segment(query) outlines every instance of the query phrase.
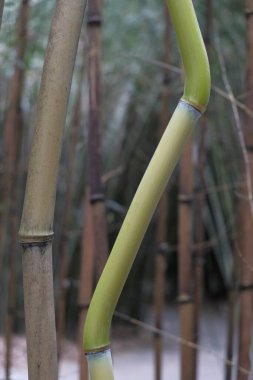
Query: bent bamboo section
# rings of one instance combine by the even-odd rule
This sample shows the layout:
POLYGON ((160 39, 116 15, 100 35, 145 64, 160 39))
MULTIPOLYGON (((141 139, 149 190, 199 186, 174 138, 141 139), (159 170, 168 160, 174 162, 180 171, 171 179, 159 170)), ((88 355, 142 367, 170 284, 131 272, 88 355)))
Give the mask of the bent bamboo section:
MULTIPOLYGON (((183 148, 195 125, 207 105, 210 91, 210 76, 208 59, 191 0, 167 0, 169 9, 176 32, 185 71, 185 88, 183 97, 179 103, 168 125, 138 188, 129 209, 92 299, 88 312, 84 329, 84 349, 90 356, 89 352, 103 352, 110 344, 109 336, 112 317, 119 297, 150 221, 160 198, 182 152, 183 148)), ((97 371, 91 380, 100 380, 105 378, 97 371)), ((95 367, 96 359, 93 364, 95 367)))

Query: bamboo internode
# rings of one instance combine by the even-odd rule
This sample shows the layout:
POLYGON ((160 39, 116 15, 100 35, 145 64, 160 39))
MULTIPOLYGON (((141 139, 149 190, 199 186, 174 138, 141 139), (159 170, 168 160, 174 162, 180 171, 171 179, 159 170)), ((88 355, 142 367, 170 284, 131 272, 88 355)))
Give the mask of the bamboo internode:
POLYGON ((33 380, 57 380, 57 358, 54 303, 53 294, 52 252, 53 222, 57 177, 62 138, 75 59, 85 7, 85 0, 79 0, 72 2, 65 0, 58 0, 53 18, 46 54, 37 106, 37 111, 34 134, 29 162, 27 182, 20 231, 20 238, 23 249, 23 273, 25 312, 26 333, 27 337, 29 378, 33 380))

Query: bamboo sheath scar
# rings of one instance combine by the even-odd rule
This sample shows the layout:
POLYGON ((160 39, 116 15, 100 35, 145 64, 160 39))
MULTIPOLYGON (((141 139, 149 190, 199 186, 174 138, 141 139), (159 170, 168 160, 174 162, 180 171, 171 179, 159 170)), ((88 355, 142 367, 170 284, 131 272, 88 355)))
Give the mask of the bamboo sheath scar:
POLYGON ((113 376, 108 348, 110 344, 109 336, 112 317, 119 297, 149 223, 159 200, 167 184, 169 178, 179 158, 185 144, 201 114, 207 106, 210 90, 210 76, 208 60, 201 34, 191 0, 167 0, 168 7, 176 32, 185 72, 185 84, 184 93, 167 127, 137 190, 106 265, 96 289, 89 308, 84 329, 84 349, 87 354, 89 366, 91 361, 93 372, 90 372, 91 380, 112 380, 113 376), (104 373, 108 373, 107 378, 94 370, 95 365, 104 367, 104 373), (106 355, 101 355, 102 351, 106 355))
POLYGON ((52 256, 53 220, 55 201, 56 185, 62 137, 65 121, 73 70, 79 37, 85 9, 86 0, 76 0, 72 2, 65 0, 58 0, 52 22, 46 54, 37 106, 37 110, 34 133, 28 169, 28 173, 20 232, 20 240, 23 247, 23 271, 25 316, 28 356, 29 380, 57 380, 57 357, 53 293, 52 256))

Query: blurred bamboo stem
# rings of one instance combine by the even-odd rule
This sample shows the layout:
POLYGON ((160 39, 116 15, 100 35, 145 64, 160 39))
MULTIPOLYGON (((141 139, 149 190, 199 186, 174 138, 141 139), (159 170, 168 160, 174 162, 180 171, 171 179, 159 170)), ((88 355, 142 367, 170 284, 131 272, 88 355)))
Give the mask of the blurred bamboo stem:
MULTIPOLYGON (((247 194, 246 200, 241 198, 239 206, 239 218, 238 222, 239 230, 238 247, 240 255, 243 259, 240 264, 239 297, 240 306, 239 327, 239 341, 238 366, 250 370, 251 366, 250 359, 251 337, 250 333, 252 325, 253 309, 253 294, 252 290, 253 278, 252 266, 253 238, 253 206, 252 189, 253 167, 253 153, 252 120, 246 116, 244 120, 243 131, 246 147, 246 151, 243 151, 244 156, 244 160, 247 165, 244 169, 243 177, 246 177, 247 186, 243 187, 243 194, 247 194), (248 190, 251 183, 251 192, 248 190)), ((253 0, 246 0, 245 9, 247 28, 247 58, 246 89, 248 93, 245 99, 246 106, 251 109, 253 108, 253 70, 252 66, 253 52, 253 0)), ((237 380, 248 380, 249 376, 238 370, 237 375, 237 380)))
MULTIPOLYGON (((158 218, 156 230, 156 248, 157 250, 155 258, 154 298, 155 326, 159 329, 161 329, 163 325, 162 321, 165 302, 166 267, 167 257, 166 258, 167 225, 168 203, 168 193, 166 190, 162 195, 158 205, 158 218)), ((159 133, 159 139, 161 138, 166 128, 169 118, 169 75, 167 71, 164 71, 161 95, 161 121, 159 133)), ((162 335, 154 334, 155 376, 155 380, 161 380, 162 376, 162 364, 163 342, 162 335)), ((165 17, 164 56, 164 61, 169 63, 170 59, 170 25, 168 9, 165 3, 164 11, 165 17)))
MULTIPOLYGON (((207 106, 210 90, 210 74, 207 56, 191 0, 168 0, 167 2, 176 32, 184 65, 186 77, 184 94, 175 111, 137 190, 101 277, 96 289, 89 308, 84 329, 84 351, 89 352, 103 351, 110 343, 109 336, 112 317, 117 302, 151 218, 186 142, 190 135, 197 121, 207 106)), ((98 376, 97 379, 104 378, 98 376)))
MULTIPOLYGON (((181 338, 194 343, 194 303, 193 292, 194 288, 193 279, 192 251, 193 233, 192 229, 193 221, 192 209, 193 195, 193 140, 191 136, 186 146, 182 155, 179 166, 179 188, 178 203, 179 201, 178 234, 179 247, 178 254, 178 286, 179 294, 178 298, 180 314, 181 338)), ((196 359, 195 350, 189 347, 182 345, 181 348, 181 380, 194 380, 196 375, 196 359)))
POLYGON ((60 255, 59 260, 60 269, 59 280, 59 288, 57 312, 57 321, 56 325, 57 329, 57 339, 58 357, 61 358, 62 348, 62 342, 65 330, 65 320, 66 298, 67 289, 66 288, 65 281, 68 275, 69 263, 70 259, 68 254, 69 242, 69 232, 71 220, 71 215, 73 195, 73 178, 75 159, 76 147, 78 134, 78 130, 80 125, 80 117, 81 95, 82 82, 84 70, 84 63, 80 70, 78 88, 75 101, 73 116, 69 133, 68 155, 66 173, 67 171, 66 182, 66 191, 64 203, 64 208, 62 214, 63 220, 62 235, 59 246, 59 251, 60 255))
POLYGON ((102 0, 92 0, 88 3, 87 22, 87 27, 89 43, 89 73, 88 77, 89 83, 89 124, 88 147, 88 185, 90 188, 90 200, 92 212, 93 224, 93 233, 96 238, 94 239, 95 249, 95 277, 97 282, 103 270, 108 254, 107 231, 105 212, 105 207, 103 186, 101 176, 101 145, 100 141, 101 127, 101 61, 102 49, 101 42, 102 20, 102 0))
MULTIPOLYGON (((12 341, 15 318, 16 269, 16 264, 18 249, 18 242, 17 238, 18 222, 17 210, 18 204, 18 167, 22 134, 22 121, 21 100, 23 88, 24 76, 24 58, 26 49, 27 37, 27 28, 29 5, 27 0, 23 0, 20 5, 19 14, 16 27, 17 43, 14 72, 10 82, 10 89, 8 101, 8 109, 4 126, 4 145, 6 150, 5 155, 5 179, 3 186, 2 202, 5 208, 3 212, 3 218, 1 223, 0 236, 1 261, 3 259, 4 253, 5 243, 7 243, 8 255, 8 291, 7 310, 5 332, 6 345, 5 360, 5 371, 6 379, 10 379, 10 372, 12 364, 12 341), (5 233, 9 231, 8 235, 5 233)), ((0 261, 0 273, 2 272, 1 263, 0 261)))
POLYGON ((56 6, 49 37, 38 100, 34 134, 28 169, 28 173, 23 211, 20 230, 20 239, 23 250, 23 273, 26 329, 27 341, 29 378, 39 380, 57 380, 57 355, 55 325, 54 300, 52 266, 52 244, 53 232, 52 228, 55 202, 56 186, 62 137, 66 115, 73 70, 85 6, 85 0, 77 0, 73 3, 66 0, 58 0, 56 6))
POLYGON ((78 338, 79 352, 80 374, 80 380, 88 380, 88 368, 87 363, 83 350, 82 337, 83 327, 92 295, 93 289, 94 257, 95 253, 94 240, 95 239, 93 227, 92 212, 90 200, 90 190, 89 186, 86 186, 85 197, 84 218, 84 222, 83 226, 81 247, 80 278, 79 298, 78 302, 79 310, 79 321, 78 338))
MULTIPOLYGON (((106 220, 105 199, 101 174, 101 144, 100 140, 101 128, 101 64, 102 48, 101 44, 102 26, 102 14, 103 0, 92 0, 88 3, 87 22, 87 26, 89 45, 89 68, 88 72, 89 92, 88 152, 87 183, 85 192, 86 200, 84 229, 83 236, 87 236, 88 240, 82 244, 81 287, 79 303, 80 303, 80 325, 84 324, 88 307, 91 297, 94 283, 97 283, 104 267, 108 254, 107 229, 106 220), (89 268, 94 276, 86 275, 89 268), (82 311, 82 305, 86 305, 86 309, 82 311), (89 242, 93 242, 89 248, 88 244, 89 242), (83 268, 86 264, 87 268, 83 268)), ((88 379, 87 365, 82 350, 82 343, 80 340, 80 379, 84 380, 88 379)))
MULTIPOLYGON (((202 121, 197 150, 198 151, 197 156, 196 172, 197 178, 197 192, 195 200, 196 203, 195 208, 195 242, 197 245, 204 241, 205 236, 204 219, 204 212, 206 197, 204 189, 206 188, 205 178, 206 156, 207 120, 205 116, 202 121)), ((194 286, 194 342, 198 345, 200 336, 199 337, 201 311, 203 299, 204 278, 205 252, 204 248, 194 250, 194 286)), ((212 0, 205 0, 205 19, 204 40, 208 54, 210 52, 212 33, 212 0)), ((199 377, 198 376, 197 370, 198 366, 198 353, 196 350, 194 354, 195 370, 195 378, 199 377)))

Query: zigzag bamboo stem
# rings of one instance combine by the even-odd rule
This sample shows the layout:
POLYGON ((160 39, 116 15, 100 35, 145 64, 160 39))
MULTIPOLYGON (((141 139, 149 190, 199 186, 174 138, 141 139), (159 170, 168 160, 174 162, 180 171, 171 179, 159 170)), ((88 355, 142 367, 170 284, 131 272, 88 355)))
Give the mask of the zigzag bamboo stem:
MULTIPOLYGON (((86 352, 93 352, 104 351, 110 345, 109 336, 112 317, 115 307, 151 218, 163 191, 174 168, 185 144, 202 112, 208 103, 210 88, 210 76, 207 56, 191 0, 166 0, 176 31, 186 75, 186 83, 183 98, 179 103, 147 169, 135 195, 118 236, 94 294, 88 313, 84 329, 84 348, 86 352)), ((105 378, 96 373, 91 373, 91 380, 105 378)), ((113 375, 108 363, 108 379, 113 379, 113 375)), ((91 356, 88 353, 88 362, 91 356)))
POLYGON ((85 0, 77 0, 73 2, 66 0, 57 0, 56 8, 52 23, 45 60, 38 102, 35 130, 29 164, 23 212, 20 230, 20 238, 23 249, 23 265, 25 314, 28 354, 28 364, 29 378, 39 380, 45 379, 52 380, 57 380, 57 358, 53 291, 52 258, 53 217, 54 211, 57 175, 61 148, 61 143, 65 120, 75 58, 85 7, 85 0))

